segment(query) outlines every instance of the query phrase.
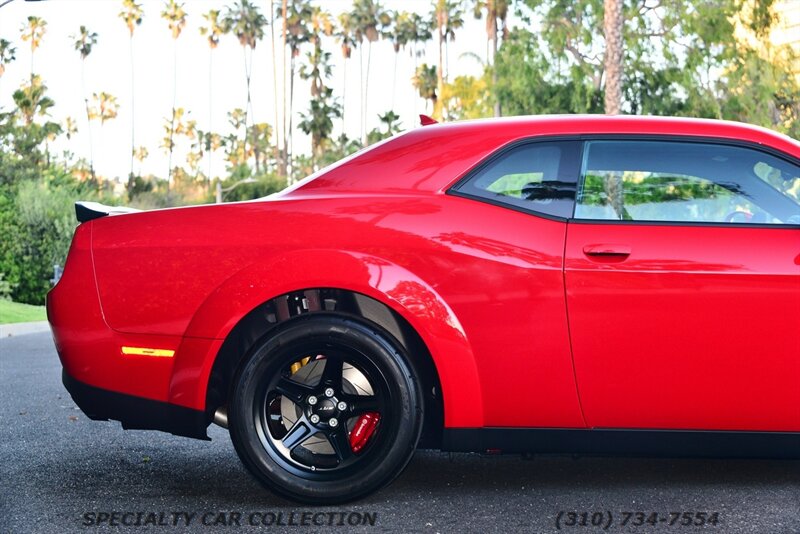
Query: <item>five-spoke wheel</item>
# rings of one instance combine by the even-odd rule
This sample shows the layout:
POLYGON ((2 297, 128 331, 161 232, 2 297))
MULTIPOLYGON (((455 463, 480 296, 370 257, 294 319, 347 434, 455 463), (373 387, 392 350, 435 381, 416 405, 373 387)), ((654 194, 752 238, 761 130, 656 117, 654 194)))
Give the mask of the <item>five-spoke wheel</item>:
POLYGON ((352 318, 329 314, 315 314, 297 318, 284 324, 246 358, 234 381, 229 412, 231 437, 240 457, 253 474, 274 491, 297 500, 326 504, 358 498, 388 483, 402 471, 413 453, 422 428, 422 406, 421 393, 412 367, 400 344, 389 334, 376 325, 352 318))

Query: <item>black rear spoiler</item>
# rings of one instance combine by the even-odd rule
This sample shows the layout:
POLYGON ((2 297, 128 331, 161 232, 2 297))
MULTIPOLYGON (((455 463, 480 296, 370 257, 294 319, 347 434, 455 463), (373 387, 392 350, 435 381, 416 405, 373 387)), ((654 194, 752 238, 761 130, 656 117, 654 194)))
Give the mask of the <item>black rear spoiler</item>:
POLYGON ((96 202, 82 201, 75 202, 75 208, 77 220, 81 223, 110 215, 114 215, 139 212, 137 209, 119 206, 108 206, 96 202))

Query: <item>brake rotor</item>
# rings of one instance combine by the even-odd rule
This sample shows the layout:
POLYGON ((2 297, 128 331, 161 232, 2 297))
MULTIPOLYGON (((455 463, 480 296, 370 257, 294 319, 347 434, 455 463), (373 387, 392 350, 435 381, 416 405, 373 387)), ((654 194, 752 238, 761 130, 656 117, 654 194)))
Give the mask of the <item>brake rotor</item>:
MULTIPOLYGON (((325 365, 326 359, 319 357, 304 358, 292 365, 292 380, 301 383, 309 385, 316 385, 319 381, 325 365)), ((349 395, 374 395, 373 389, 365 375, 350 364, 344 363, 342 370, 342 390, 349 395)), ((281 399, 280 410, 282 423, 288 432, 301 415, 301 408, 284 396, 281 399)), ((301 446, 311 453, 321 455, 334 455, 335 453, 327 438, 321 435, 317 435, 309 437, 301 446)), ((358 421, 358 417, 351 417, 346 422, 346 426, 349 436, 358 421)))

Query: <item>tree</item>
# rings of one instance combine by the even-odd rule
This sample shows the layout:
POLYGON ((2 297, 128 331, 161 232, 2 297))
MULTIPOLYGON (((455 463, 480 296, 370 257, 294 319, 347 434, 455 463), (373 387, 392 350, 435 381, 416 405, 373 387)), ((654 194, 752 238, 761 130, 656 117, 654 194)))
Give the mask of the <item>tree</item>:
MULTIPOLYGON (((296 65, 296 59, 300 53, 300 46, 309 41, 309 26, 312 10, 307 0, 293 0, 288 8, 285 1, 280 13, 283 20, 284 37, 283 35, 284 51, 288 45, 290 61, 289 66, 288 111, 287 107, 287 92, 284 92, 284 139, 283 162, 284 166, 290 160, 293 149, 293 106, 294 84, 296 65)), ((285 76, 285 64, 284 66, 284 78, 285 76)))
POLYGON ((47 22, 42 18, 34 16, 27 16, 27 24, 23 24, 21 31, 21 37, 23 41, 30 41, 31 58, 30 73, 31 80, 33 80, 34 74, 34 57, 36 49, 41 45, 41 42, 46 32, 47 22))
POLYGON ((136 120, 135 103, 135 78, 134 57, 133 40, 134 32, 137 26, 141 25, 143 17, 143 10, 141 4, 137 4, 135 0, 123 0, 122 5, 122 10, 118 15, 125 23, 129 32, 129 53, 131 84, 131 90, 130 94, 131 102, 131 140, 129 181, 134 175, 135 125, 136 120))
POLYGON ((309 112, 301 116, 301 121, 298 125, 303 132, 312 136, 312 166, 316 167, 316 161, 321 155, 324 145, 328 140, 333 128, 332 118, 341 116, 341 106, 332 99, 332 89, 324 84, 331 77, 330 53, 322 51, 321 40, 322 35, 329 35, 333 33, 332 20, 328 13, 315 6, 310 20, 311 26, 311 41, 313 45, 312 51, 307 55, 308 65, 301 66, 300 74, 303 79, 310 80, 310 88, 311 98, 309 112))
POLYGON ((105 92, 101 92, 99 93, 93 93, 92 100, 92 105, 90 109, 90 116, 92 120, 100 120, 102 126, 108 121, 117 117, 119 109, 119 105, 115 96, 105 92))
MULTIPOLYGON (((431 21, 418 13, 412 13, 411 18, 411 28, 412 32, 409 38, 411 46, 410 52, 413 57, 414 63, 414 69, 413 73, 416 74, 418 67, 418 60, 420 56, 424 54, 424 48, 420 51, 420 45, 424 45, 433 38, 431 21)), ((414 98, 414 109, 416 113, 417 98, 414 98)), ((411 89, 416 93, 416 88, 412 85, 411 89)))
POLYGON ((399 116, 391 110, 390 110, 381 115, 378 116, 381 125, 386 126, 385 131, 378 127, 369 132, 368 138, 369 144, 373 144, 382 140, 390 137, 401 131, 400 127, 399 116))
MULTIPOLYGON (((222 34, 225 33, 225 28, 220 19, 220 11, 211 9, 203 17, 207 24, 200 27, 199 31, 201 35, 205 36, 209 47, 208 66, 208 127, 209 133, 213 128, 213 52, 218 47, 222 34)), ((210 181, 212 170, 212 150, 206 149, 205 153, 207 157, 207 176, 210 181)))
MULTIPOLYGON (((273 4, 273 0, 269 0, 269 7, 270 19, 269 23, 270 29, 270 43, 272 59, 273 102, 274 122, 274 133, 273 158, 275 162, 278 176, 284 176, 282 169, 280 153, 280 128, 278 104, 277 60, 275 38, 275 16, 276 12, 273 4)), ((281 49, 285 52, 285 47, 281 49)))
MULTIPOLYGON (((438 47, 437 92, 441 95, 447 75, 447 55, 445 49, 447 41, 455 39, 455 30, 463 26, 463 22, 462 0, 434 0, 434 6, 432 18, 437 29, 438 47)), ((440 115, 439 110, 434 110, 434 115, 440 115)))
MULTIPOLYGON (((389 14, 385 11, 378 0, 354 0, 351 15, 356 31, 356 40, 360 45, 366 38, 368 48, 366 74, 362 73, 362 94, 361 127, 362 142, 366 145, 366 124, 368 113, 369 91, 369 75, 371 59, 372 44, 379 39, 384 28, 390 24, 389 14)), ((363 49, 361 45, 359 49, 363 65, 363 49)))
POLYGON ((34 75, 33 79, 27 84, 22 87, 13 94, 13 99, 22 118, 26 126, 33 125, 35 117, 39 116, 42 117, 48 115, 49 109, 54 106, 54 101, 46 95, 47 88, 43 83, 40 75, 34 75))
POLYGON ((431 102, 431 107, 434 111, 437 107, 437 98, 438 79, 436 66, 429 66, 424 63, 418 66, 412 81, 413 86, 417 89, 420 97, 431 102))
POLYGON ((394 52, 394 62, 391 103, 391 108, 394 108, 396 80, 397 76, 397 64, 400 51, 406 47, 415 35, 414 22, 410 13, 405 11, 399 12, 390 12, 391 23, 387 31, 387 36, 391 42, 394 52))
MULTIPOLYGON (((635 2, 622 2, 621 112, 637 114, 690 116, 744 120, 786 132, 797 132, 797 111, 800 107, 800 90, 797 79, 791 75, 793 57, 787 47, 770 47, 766 37, 775 19, 771 11, 771 2, 728 0, 705 2, 686 0, 635 2), (756 33, 752 42, 741 37, 748 29, 756 33)), ((508 114, 554 113, 600 113, 604 111, 604 89, 614 83, 607 70, 603 46, 605 14, 602 0, 523 0, 518 3, 520 20, 526 25, 537 25, 536 34, 522 27, 512 30, 499 49, 495 64, 498 82, 491 90, 508 114)))
POLYGON ((462 75, 457 77, 451 82, 445 82, 444 91, 440 96, 440 105, 443 117, 447 120, 461 120, 482 118, 491 116, 493 112, 491 92, 491 79, 489 70, 485 70, 483 76, 479 77, 462 75))
POLYGON ((345 127, 346 98, 347 76, 347 65, 352 53, 353 48, 357 46, 355 22, 350 13, 344 12, 339 15, 339 27, 335 34, 341 49, 343 60, 342 94, 341 135, 344 135, 345 127))
POLYGON ((89 100, 86 90, 85 83, 85 65, 87 57, 91 54, 93 47, 97 44, 98 36, 97 32, 90 32, 83 24, 79 29, 79 34, 71 36, 74 42, 74 48, 79 54, 81 58, 81 91, 83 96, 87 125, 87 129, 89 144, 89 157, 90 173, 92 180, 96 179, 93 163, 93 146, 91 122, 92 118, 90 113, 89 100))
POLYGON ((605 85, 605 114, 615 115, 620 113, 622 96, 622 76, 623 42, 622 38, 623 28, 622 0, 604 0, 604 30, 606 47, 604 63, 606 80, 605 85))
MULTIPOLYGON (((267 21, 258 8, 246 0, 240 0, 234 7, 229 7, 224 16, 222 22, 223 28, 237 37, 243 49, 246 84, 246 93, 247 97, 245 109, 245 123, 248 124, 248 118, 252 118, 252 106, 250 86, 252 70, 252 55, 259 40, 263 39, 265 26, 267 21)), ((245 136, 244 143, 246 144, 247 129, 245 127, 245 136)))
MULTIPOLYGON (((487 63, 490 67, 494 64, 498 48, 499 34, 505 39, 508 34, 507 21, 508 9, 510 4, 509 0, 475 0, 474 7, 474 12, 475 18, 481 18, 482 11, 486 11, 487 53, 487 63)), ((495 100, 494 107, 494 116, 497 117, 501 116, 502 112, 499 101, 495 100)), ((492 68, 492 85, 497 85, 497 72, 492 68)))
MULTIPOLYGON (((175 130, 176 110, 177 84, 177 41, 186 23, 186 14, 183 8, 184 3, 179 3, 174 0, 166 0, 164 9, 161 13, 161 17, 166 20, 173 39, 173 81, 172 118, 172 124, 169 130, 171 135, 174 135, 175 130)), ((174 145, 174 141, 170 140, 168 144, 169 148, 168 163, 168 174, 167 189, 169 192, 170 183, 172 180, 172 160, 174 145)))
POLYGON ((0 39, 0 78, 2 77, 5 71, 7 65, 8 65, 16 59, 15 52, 16 54, 16 48, 12 46, 11 42, 4 39, 0 39))

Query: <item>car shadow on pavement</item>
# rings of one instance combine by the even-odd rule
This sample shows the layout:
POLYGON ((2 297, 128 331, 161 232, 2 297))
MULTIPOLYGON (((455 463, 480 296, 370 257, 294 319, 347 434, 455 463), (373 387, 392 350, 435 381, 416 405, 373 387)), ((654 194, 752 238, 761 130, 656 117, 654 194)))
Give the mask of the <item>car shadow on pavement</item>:
MULTIPOLYGON (((576 458, 561 456, 523 457, 519 455, 497 456, 429 451, 418 451, 406 470, 392 485, 359 503, 371 503, 393 500, 412 502, 430 498, 449 499, 453 494, 478 496, 505 495, 531 488, 542 494, 562 494, 606 491, 639 493, 645 490, 658 491, 678 487, 690 492, 713 486, 745 490, 765 486, 778 487, 795 486, 800 492, 800 460, 627 458, 611 457, 586 457, 576 458)), ((293 505, 263 488, 242 466, 229 443, 204 451, 204 443, 194 442, 192 446, 177 448, 160 446, 108 448, 94 451, 71 450, 54 465, 42 465, 43 470, 57 469, 62 471, 61 483, 48 489, 58 494, 67 489, 77 501, 83 498, 94 500, 104 494, 111 501, 190 503, 205 502, 219 507, 256 505, 260 506, 289 507, 293 505)))

